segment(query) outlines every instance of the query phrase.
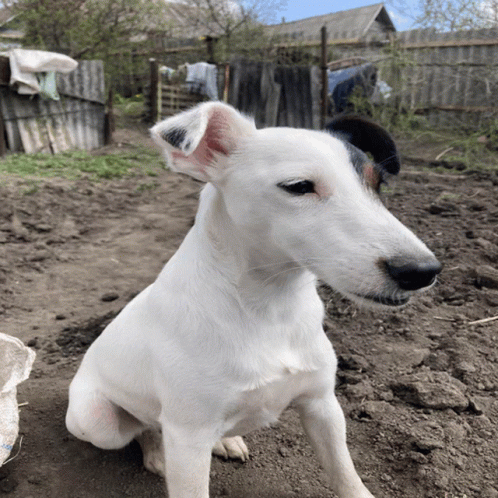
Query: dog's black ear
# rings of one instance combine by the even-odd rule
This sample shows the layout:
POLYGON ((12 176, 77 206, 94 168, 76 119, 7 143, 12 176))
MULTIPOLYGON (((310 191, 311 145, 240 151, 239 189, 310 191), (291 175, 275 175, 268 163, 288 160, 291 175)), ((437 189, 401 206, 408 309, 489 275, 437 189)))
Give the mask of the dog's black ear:
POLYGON ((395 175, 399 173, 400 167, 400 161, 394 140, 388 132, 381 126, 369 120, 359 116, 349 115, 345 115, 335 119, 325 127, 326 130, 343 138, 354 146, 363 151, 371 154, 377 166, 381 171, 390 175, 395 175))

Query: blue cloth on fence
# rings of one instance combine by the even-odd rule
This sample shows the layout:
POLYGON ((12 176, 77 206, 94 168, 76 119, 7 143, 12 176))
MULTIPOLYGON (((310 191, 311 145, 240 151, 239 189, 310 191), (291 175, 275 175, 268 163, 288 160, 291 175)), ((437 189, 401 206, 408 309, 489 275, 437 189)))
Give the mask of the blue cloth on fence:
POLYGON ((366 63, 358 66, 328 72, 329 93, 335 106, 335 112, 341 112, 346 109, 349 103, 349 99, 355 87, 359 84, 364 91, 366 96, 370 96, 373 92, 376 80, 376 70, 374 65, 370 63, 366 63))

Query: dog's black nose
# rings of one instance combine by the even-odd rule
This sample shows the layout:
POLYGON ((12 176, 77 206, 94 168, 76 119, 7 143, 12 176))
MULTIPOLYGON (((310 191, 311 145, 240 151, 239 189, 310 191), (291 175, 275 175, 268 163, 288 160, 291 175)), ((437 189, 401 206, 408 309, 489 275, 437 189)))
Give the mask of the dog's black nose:
POLYGON ((421 289, 430 285, 435 281, 436 277, 442 270, 442 266, 440 262, 435 259, 431 259, 427 261, 408 261, 396 258, 385 262, 385 267, 389 275, 399 286, 403 290, 414 290, 421 289))

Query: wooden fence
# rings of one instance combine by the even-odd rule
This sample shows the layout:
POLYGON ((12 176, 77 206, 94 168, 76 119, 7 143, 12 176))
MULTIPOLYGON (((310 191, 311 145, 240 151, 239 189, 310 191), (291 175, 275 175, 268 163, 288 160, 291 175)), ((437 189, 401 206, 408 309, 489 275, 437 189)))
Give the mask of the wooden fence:
POLYGON ((169 84, 161 84, 161 116, 164 117, 171 116, 181 111, 193 106, 206 99, 202 97, 202 96, 188 92, 188 90, 178 86, 169 84))
POLYGON ((189 92, 185 85, 167 83, 163 83, 159 69, 158 62, 154 59, 150 59, 150 82, 147 88, 148 97, 147 100, 147 109, 146 113, 150 122, 154 123, 165 117, 171 116, 179 112, 189 108, 206 99, 204 96, 189 92))
MULTIPOLYGON (((392 104, 401 109, 408 109, 426 117, 434 127, 461 126, 475 128, 498 117, 498 28, 486 29, 458 31, 450 33, 440 33, 433 29, 423 29, 394 33, 388 38, 358 38, 356 33, 342 33, 338 36, 329 36, 327 43, 329 60, 356 57, 375 63, 379 70, 379 78, 385 80, 393 89, 392 104)), ((294 42, 282 44, 281 48, 306 51, 318 56, 319 44, 317 32, 317 40, 305 43, 294 42)))
POLYGON ((495 28, 449 33, 438 33, 433 30, 417 30, 399 33, 395 42, 400 51, 398 77, 394 79, 393 85, 398 86, 397 90, 402 105, 427 116, 434 126, 452 126, 459 124, 476 127, 483 122, 498 116, 498 32, 495 28))
MULTIPOLYGON (((280 66, 270 63, 247 61, 236 61, 219 71, 223 78, 219 85, 228 88, 226 100, 239 110, 254 117, 257 128, 275 126, 282 126, 319 129, 320 125, 320 90, 319 69, 315 67, 280 66)), ((152 123, 193 106, 207 98, 190 92, 185 85, 162 84, 156 61, 151 59, 150 87, 147 113, 152 123)))
MULTIPOLYGON (((391 103, 399 109, 407 109, 426 117, 432 126, 441 127, 460 125, 470 128, 476 128, 498 117, 498 29, 482 29, 442 33, 432 30, 415 30, 391 34, 389 38, 360 39, 353 33, 341 33, 340 37, 330 36, 327 43, 329 61, 343 58, 360 57, 375 64, 379 70, 378 76, 393 88, 391 103)), ((258 126, 268 125, 318 127, 316 120, 319 115, 319 96, 315 93, 320 86, 318 68, 313 66, 284 69, 279 66, 261 62, 241 63, 232 63, 230 67, 230 95, 229 102, 245 112, 255 115, 258 126), (313 109, 312 115, 306 115, 309 109, 313 109)), ((309 60, 319 58, 320 41, 304 43, 292 42, 281 44, 277 47, 314 54, 309 60)))
POLYGON ((283 126, 316 129, 320 127, 320 88, 319 71, 317 67, 295 66, 278 66, 271 63, 244 61, 238 61, 230 65, 230 73, 228 102, 241 111, 254 117, 257 128, 283 126))

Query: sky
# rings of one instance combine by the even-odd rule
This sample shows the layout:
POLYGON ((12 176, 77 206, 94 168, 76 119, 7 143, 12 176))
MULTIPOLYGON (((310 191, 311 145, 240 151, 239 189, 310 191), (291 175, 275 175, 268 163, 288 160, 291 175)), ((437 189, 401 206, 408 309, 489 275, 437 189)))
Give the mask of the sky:
MULTIPOLYGON (((288 22, 315 16, 376 4, 381 2, 374 0, 349 0, 349 2, 329 0, 313 0, 309 1, 297 0, 287 0, 287 7, 280 10, 276 17, 277 23, 283 17, 288 22)), ((397 11, 390 5, 386 5, 386 9, 397 30, 402 31, 410 29, 413 21, 406 16, 397 11)))

